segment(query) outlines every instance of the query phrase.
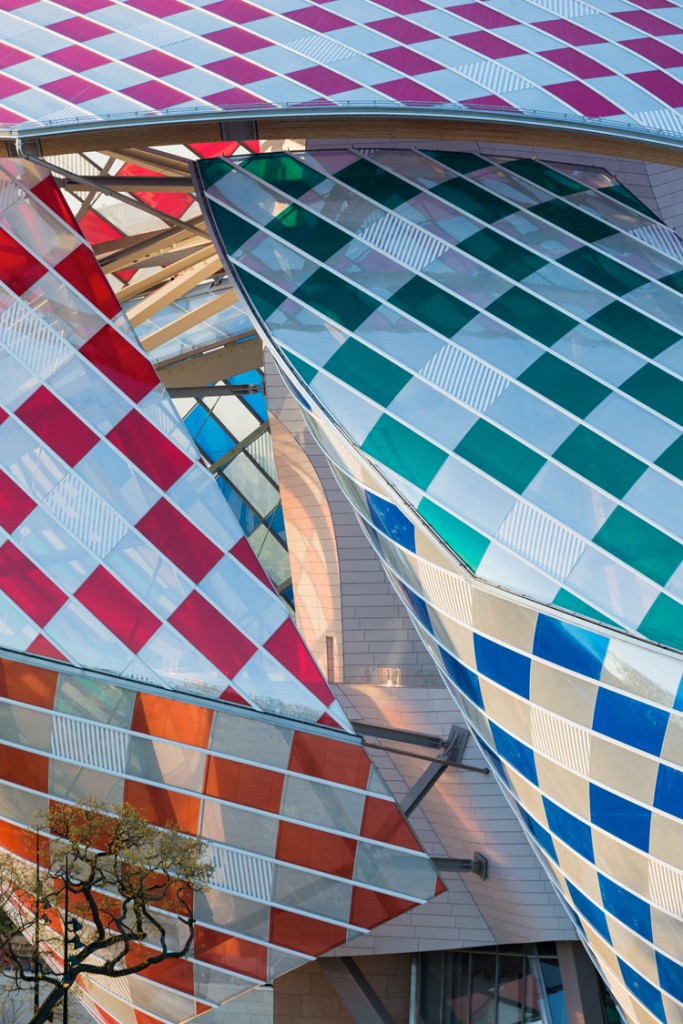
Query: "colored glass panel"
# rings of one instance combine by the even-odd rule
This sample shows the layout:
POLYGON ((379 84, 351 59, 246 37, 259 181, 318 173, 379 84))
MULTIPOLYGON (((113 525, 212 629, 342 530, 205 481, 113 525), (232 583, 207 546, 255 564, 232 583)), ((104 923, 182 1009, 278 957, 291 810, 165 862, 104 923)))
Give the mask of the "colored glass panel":
POLYGON ((456 447, 456 453, 504 484, 521 494, 544 464, 543 457, 511 437, 499 428, 483 420, 478 420, 456 447))
POLYGON ((681 562, 683 554, 683 545, 644 521, 626 509, 617 507, 595 536, 595 543, 613 553, 645 575, 659 583, 665 583, 681 562))
POLYGON ((554 453, 556 459, 574 470, 579 474, 618 497, 623 497, 630 489, 646 469, 646 465, 619 447, 581 424, 573 432, 554 453))
POLYGON ((519 376, 519 381, 581 418, 586 416, 610 394, 610 388, 589 377, 578 369, 549 353, 545 353, 519 376))
POLYGON ((325 365, 327 371, 386 408, 411 378, 410 373, 383 356, 352 338, 348 338, 325 365))
POLYGON ((396 472, 420 486, 427 487, 447 457, 446 453, 419 435, 388 415, 382 415, 368 435, 362 447, 367 455, 388 466, 396 472))

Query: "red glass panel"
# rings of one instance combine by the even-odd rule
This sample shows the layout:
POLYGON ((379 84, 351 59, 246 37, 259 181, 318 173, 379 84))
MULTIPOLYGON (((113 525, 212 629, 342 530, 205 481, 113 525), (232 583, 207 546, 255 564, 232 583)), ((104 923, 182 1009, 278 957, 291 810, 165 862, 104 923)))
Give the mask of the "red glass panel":
POLYGON ((46 273, 46 267, 27 251, 19 242, 0 227, 0 280, 17 295, 21 295, 46 273))
POLYGON ((270 941, 276 945, 312 956, 316 956, 346 941, 346 928, 317 920, 272 907, 270 915, 270 941))
POLYGON ((131 724, 132 730, 190 745, 201 747, 207 747, 214 712, 208 708, 201 707, 191 703, 186 703, 147 693, 137 693, 131 724))
POLYGON ((250 641, 212 605, 194 590, 167 620, 184 636, 210 661, 229 678, 233 677, 253 655, 256 650, 255 645, 250 641))
POLYGON ((98 436, 48 389, 41 385, 16 411, 16 415, 50 448, 71 466, 76 465, 98 442, 98 436))
POLYGON ((265 649, 297 679, 305 685, 326 707, 333 702, 334 698, 317 666, 296 629, 291 619, 287 618, 279 628, 264 645, 265 649))
POLYGON ((67 600, 67 596, 32 562, 17 548, 9 540, 0 547, 0 587, 34 622, 43 627, 67 600))
POLYGON ((351 903, 350 924, 357 927, 371 929, 398 915, 403 913, 417 905, 416 903, 374 891, 354 887, 351 903))
POLYGON ((321 736, 295 731, 293 739, 288 768, 299 773, 359 788, 365 788, 369 776, 370 762, 367 754, 360 745, 356 745, 321 736))
POLYGON ((40 633, 32 642, 27 649, 27 653, 32 653, 37 655, 60 660, 67 661, 66 656, 45 637, 40 633))
POLYGON ((137 528, 184 573, 197 584, 217 563, 223 555, 222 551, 178 510, 163 497, 143 517, 137 524, 137 528))
POLYGON ((145 354, 137 350, 108 323, 81 347, 80 352, 114 384, 134 402, 138 402, 159 384, 158 376, 145 354))
POLYGON ((4 659, 0 659, 0 695, 9 699, 19 701, 23 703, 49 709, 53 709, 58 674, 52 671, 4 659))
POLYGON ((357 842, 350 838, 336 835, 289 822, 281 821, 279 826, 276 853, 276 859, 346 878, 352 878, 357 842))
POLYGON ((393 803, 367 796, 361 826, 361 835, 368 838, 418 851, 423 850, 397 806, 393 803))
POLYGON ((31 189, 32 193, 53 211, 63 221, 80 235, 82 232, 61 192, 51 177, 45 177, 31 189))
POLYGON ((143 816, 154 824, 162 827, 169 824, 176 825, 183 831, 193 834, 197 834, 200 806, 200 798, 167 790, 127 778, 124 785, 124 799, 140 811, 143 816))
POLYGON ((247 539, 243 536, 230 550, 230 554, 234 557, 258 579, 272 590, 272 584, 259 560, 253 551, 247 539))
POLYGON ((157 630, 161 623, 141 602, 102 566, 98 566, 91 575, 75 592, 75 597, 100 621, 131 650, 137 653, 157 630))
POLYGON ((16 528, 37 505, 9 476, 0 470, 0 526, 9 533, 13 532, 16 528))
POLYGON ((142 415, 136 410, 132 410, 106 435, 112 444, 163 490, 169 489, 192 464, 191 460, 142 415))
POLYGON ((25 789, 35 790, 41 793, 47 793, 48 786, 49 758, 20 748, 10 747, 0 744, 0 777, 6 782, 13 783, 25 789))
POLYGON ((74 250, 67 256, 55 265, 56 272, 67 281, 82 295, 107 317, 111 318, 117 316, 120 312, 120 306, 112 290, 90 248, 84 244, 74 250))
POLYGON ((247 940, 223 934, 201 925, 197 925, 195 933, 194 952, 197 959, 224 969, 260 980, 265 981, 267 966, 267 947, 255 943, 247 940))
MULTIPOLYGON (((204 792, 209 796, 214 796, 227 801, 275 813, 279 812, 284 779, 283 775, 258 766, 247 765, 209 755, 204 792)), ((258 757, 258 751, 254 751, 254 758, 258 757)))

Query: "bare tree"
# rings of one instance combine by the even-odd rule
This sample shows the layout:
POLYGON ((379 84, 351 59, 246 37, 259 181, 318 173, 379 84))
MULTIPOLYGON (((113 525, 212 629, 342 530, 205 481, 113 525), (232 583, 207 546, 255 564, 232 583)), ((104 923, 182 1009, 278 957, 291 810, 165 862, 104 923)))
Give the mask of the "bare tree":
POLYGON ((182 833, 171 824, 160 830, 129 805, 109 805, 91 802, 78 806, 54 805, 38 826, 35 864, 4 854, 0 860, 0 956, 4 956, 20 987, 34 987, 34 1012, 27 1024, 44 1024, 80 975, 118 977, 135 974, 171 958, 181 958, 190 951, 194 937, 193 895, 206 887, 214 868, 206 862, 204 841, 182 833), (48 990, 42 999, 39 994, 41 984, 48 990))

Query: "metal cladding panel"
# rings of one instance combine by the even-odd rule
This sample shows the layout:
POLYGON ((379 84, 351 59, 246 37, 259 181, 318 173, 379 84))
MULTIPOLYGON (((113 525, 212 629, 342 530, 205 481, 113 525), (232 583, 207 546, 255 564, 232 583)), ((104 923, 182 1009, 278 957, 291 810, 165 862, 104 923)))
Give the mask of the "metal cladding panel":
MULTIPOLYGON (((195 894, 193 912, 197 922, 193 949, 187 957, 127 979, 78 978, 89 1002, 121 1022, 147 1020, 144 1014, 176 1024, 294 968, 443 891, 443 885, 357 738, 341 732, 212 701, 199 701, 72 669, 51 670, 29 657, 21 662, 0 658, 0 845, 13 854, 32 862, 35 851, 35 812, 46 812, 49 802, 75 803, 87 799, 130 803, 160 829, 171 823, 190 834, 202 835, 215 870, 206 892, 195 894)), ((40 931, 47 955, 53 962, 63 940, 48 925, 40 931)), ((184 943, 185 929, 168 920, 170 943, 184 943)))
POLYGON ((348 723, 277 594, 273 590, 216 483, 204 466, 156 373, 141 348, 52 179, 19 161, 4 161, 0 170, 0 615, 2 645, 16 651, 41 654, 74 664, 349 730, 348 723))
POLYGON ((299 0, 291 8, 280 2, 144 0, 75 4, 69 0, 13 0, 0 11, 1 65, 0 122, 12 127, 35 124, 75 126, 167 111, 187 119, 204 112, 318 104, 358 107, 387 106, 427 108, 453 104, 465 109, 513 114, 521 111, 541 119, 605 122, 680 139, 683 134, 681 68, 683 64, 683 21, 680 1, 649 3, 610 0, 600 3, 543 0, 457 3, 444 9, 436 3, 389 0, 351 8, 341 0, 323 5, 299 0))
POLYGON ((683 849, 680 731, 683 720, 683 621, 680 602, 681 522, 680 404, 665 404, 680 386, 682 243, 609 175, 595 170, 456 153, 343 150, 202 165, 204 204, 242 290, 267 331, 275 357, 372 543, 585 941, 630 1022, 673 1024, 681 1019, 683 849))

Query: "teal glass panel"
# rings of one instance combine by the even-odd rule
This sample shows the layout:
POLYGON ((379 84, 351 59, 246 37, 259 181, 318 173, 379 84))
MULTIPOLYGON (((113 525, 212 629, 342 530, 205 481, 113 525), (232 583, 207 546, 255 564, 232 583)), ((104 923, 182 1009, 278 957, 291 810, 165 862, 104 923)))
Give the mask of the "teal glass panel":
POLYGON ((566 363, 549 353, 545 353, 520 375, 519 381, 581 418, 586 416, 611 393, 610 389, 571 365, 566 363))
POLYGON ((655 464, 683 481, 683 436, 681 436, 660 455, 655 464))
POLYGON ((659 584, 665 584, 680 563, 683 552, 683 545, 642 520, 626 509, 617 507, 603 525, 594 538, 595 543, 659 584))
POLYGON ((373 164, 369 161, 361 159, 351 164, 336 174, 338 180, 392 210, 420 194, 420 190, 386 170, 373 164))
POLYGON ((220 181, 228 174, 234 170, 233 166, 229 163, 220 159, 198 160, 195 165, 199 172, 204 191, 208 191, 211 187, 220 181))
POLYGON ((469 179, 457 178, 436 185, 431 191, 452 205, 488 223, 492 223, 518 211, 516 207, 477 185, 469 179))
POLYGON ((459 173, 465 175, 484 168, 492 166, 490 163, 478 155, 472 153, 462 152, 432 151, 423 150, 422 152, 427 156, 441 163, 459 173))
POLYGON ((579 237, 588 242, 595 242, 616 232, 612 227, 560 200, 559 198, 531 208, 530 212, 579 237))
POLYGON ((292 365, 302 379, 308 384, 314 379, 318 372, 318 368, 312 365, 305 360, 290 351, 286 350, 286 355, 287 359, 292 365))
POLYGON ((495 426, 483 420, 479 420, 468 432, 455 449, 456 453, 503 484, 520 493, 524 490, 546 461, 543 457, 495 426))
POLYGON ((450 338, 477 315, 478 311, 460 299, 434 284, 421 278, 415 277, 402 286, 390 299, 391 303, 422 322, 445 337, 450 338))
POLYGON ((475 573, 489 544, 489 539, 427 498, 424 498, 420 503, 417 510, 423 518, 470 570, 475 573))
POLYGON ((352 236, 323 220, 308 210, 298 206, 292 205, 279 213, 277 217, 268 223, 267 228, 290 245, 301 250, 319 261, 324 263, 341 248, 352 240, 352 236))
POLYGON ((325 365, 327 371, 373 400, 386 407, 412 378, 411 374, 399 366, 370 348, 354 339, 350 338, 338 349, 325 365))
POLYGON ((265 154, 247 158, 241 165, 251 173, 291 196, 297 198, 326 180, 324 176, 302 162, 285 153, 279 154, 265 154))
POLYGON ((254 235, 257 229, 245 220, 214 201, 211 205, 214 219, 221 240, 228 254, 232 255, 246 242, 254 235))
POLYGON ((286 296, 241 267, 238 272, 244 290, 263 320, 267 320, 285 299, 286 296))
POLYGON ((558 262, 593 283, 617 295, 622 295, 647 283, 648 279, 592 248, 582 247, 560 258, 558 262))
POLYGON ((512 171, 539 186, 559 196, 565 195, 585 190, 585 186, 579 182, 562 174, 558 171, 535 160, 527 159, 518 159, 505 163, 506 169, 512 171))
POLYGON ((295 290, 295 297, 308 304, 330 319, 353 331, 372 313, 380 306, 380 302, 355 287, 345 280, 322 268, 315 272, 295 290))
POLYGON ((362 446, 363 451, 370 457, 383 464, 419 487, 426 489, 447 457, 446 453, 387 414, 381 416, 368 435, 362 446))
POLYGON ((546 265, 546 261, 529 250, 491 229, 487 228, 471 236, 459 244, 459 248, 497 270, 516 280, 521 280, 546 265))
POLYGON ((639 631, 649 639, 680 649, 683 648, 683 606, 678 602, 665 595, 660 595, 655 601, 640 625, 639 631))
POLYGON ((683 294, 683 269, 670 274, 660 279, 660 283, 664 284, 673 289, 683 294))
POLYGON ((577 613, 613 626, 617 624, 603 613, 565 589, 561 589, 553 600, 552 604, 560 608, 577 613))
POLYGON ((622 184, 616 183, 601 190, 602 194, 607 195, 621 203, 630 207, 651 219, 659 221, 660 219, 644 204, 631 192, 622 184))
POLYGON ((647 468, 646 464, 637 459, 616 445, 584 426, 580 424, 555 452, 555 458, 582 476, 620 498, 626 493, 647 468))
POLYGON ((668 418, 683 426, 683 382, 655 366, 647 364, 621 385, 621 390, 668 418))
POLYGON ((489 313, 501 319, 544 344, 551 345, 569 331, 577 326, 576 321, 562 312, 521 289, 513 287, 493 302, 487 309, 489 313))
POLYGON ((633 308, 615 300, 587 319, 589 323, 646 356, 655 357, 680 339, 680 334, 651 319, 633 308))

